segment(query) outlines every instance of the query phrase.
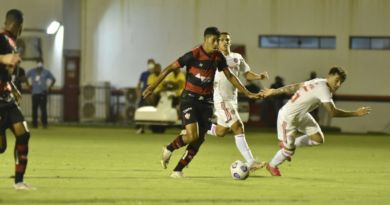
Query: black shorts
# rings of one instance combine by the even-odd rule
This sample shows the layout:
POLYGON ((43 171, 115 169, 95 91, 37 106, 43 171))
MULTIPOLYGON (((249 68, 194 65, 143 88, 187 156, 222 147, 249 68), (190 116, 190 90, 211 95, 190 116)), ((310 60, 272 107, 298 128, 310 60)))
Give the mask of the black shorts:
POLYGON ((25 121, 24 120, 24 117, 19 107, 16 105, 6 109, 0 109, 0 129, 1 131, 6 130, 6 129, 12 127, 10 126, 16 123, 25 121))
POLYGON ((213 104, 209 102, 190 99, 181 99, 181 106, 180 104, 181 115, 183 126, 185 126, 192 123, 198 123, 200 133, 201 132, 205 132, 210 128, 212 121, 211 121, 213 114, 213 104))

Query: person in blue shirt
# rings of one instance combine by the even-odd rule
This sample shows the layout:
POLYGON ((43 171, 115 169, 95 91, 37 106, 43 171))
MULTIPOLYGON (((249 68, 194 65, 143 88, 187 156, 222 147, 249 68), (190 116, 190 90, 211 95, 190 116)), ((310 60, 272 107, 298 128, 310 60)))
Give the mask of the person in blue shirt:
POLYGON ((34 128, 38 128, 38 120, 37 122, 38 114, 38 108, 40 108, 41 114, 41 121, 43 128, 47 128, 48 124, 47 119, 47 99, 48 93, 54 85, 56 81, 55 77, 53 76, 51 72, 43 67, 43 60, 41 59, 37 61, 37 67, 32 69, 27 72, 26 77, 31 83, 30 87, 32 91, 32 125, 34 128), (49 87, 48 84, 49 80, 51 81, 49 87))
MULTIPOLYGON (((148 85, 148 80, 149 76, 153 71, 155 67, 156 63, 154 59, 150 58, 152 59, 148 59, 147 64, 147 70, 141 73, 136 89, 137 97, 139 100, 138 107, 142 107, 150 104, 143 98, 142 94, 148 85)), ((136 133, 139 134, 145 133, 144 132, 144 126, 137 126, 136 129, 137 129, 136 133)))

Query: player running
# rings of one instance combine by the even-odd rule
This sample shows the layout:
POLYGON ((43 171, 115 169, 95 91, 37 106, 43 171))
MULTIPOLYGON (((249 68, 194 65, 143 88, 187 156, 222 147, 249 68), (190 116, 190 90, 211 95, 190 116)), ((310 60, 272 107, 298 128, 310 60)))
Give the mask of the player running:
MULTIPOLYGON (((224 72, 217 72, 215 76, 214 85, 214 106, 215 114, 217 117, 217 125, 213 123, 208 133, 208 134, 220 137, 224 137, 231 128, 234 135, 237 148, 248 164, 252 171, 263 167, 265 164, 255 160, 248 145, 245 137, 244 126, 237 109, 238 107, 238 101, 237 88, 233 86, 223 73, 224 72)), ((219 39, 219 49, 225 57, 230 71, 236 76, 243 74, 246 80, 261 80, 268 79, 268 73, 264 72, 259 74, 252 72, 249 66, 245 61, 243 57, 238 53, 231 52, 231 39, 230 34, 226 32, 222 32, 219 39)))
POLYGON ((370 113, 371 109, 370 107, 362 107, 358 108, 354 111, 347 111, 337 108, 332 100, 332 96, 346 79, 346 73, 341 67, 332 67, 330 70, 326 79, 318 78, 308 81, 296 84, 289 85, 278 89, 267 89, 262 92, 264 97, 267 97, 280 94, 290 94, 295 93, 291 98, 279 111, 277 123, 277 131, 279 143, 281 148, 272 159, 267 166, 267 170, 271 173, 272 176, 282 176, 278 167, 286 160, 290 161, 295 151, 296 147, 313 146, 323 144, 325 139, 323 134, 319 126, 312 116, 309 113, 321 104, 334 117, 358 117, 366 115, 370 113))
MULTIPOLYGON (((24 175, 27 168, 30 132, 27 127, 27 124, 21 111, 18 105, 18 99, 20 99, 20 93, 11 81, 11 74, 14 68, 11 64, 17 60, 14 55, 14 60, 8 61, 9 64, 0 63, 0 153, 4 153, 7 147, 6 136, 6 129, 10 128, 16 139, 14 151, 15 163, 15 181, 14 188, 18 190, 30 190, 34 188, 24 183, 24 175)), ((14 9, 7 11, 5 23, 5 31, 0 34, 0 55, 10 54, 16 52, 16 39, 21 34, 23 22, 23 15, 21 11, 14 9)), ((3 58, 2 62, 4 62, 3 58)))
POLYGON ((250 98, 258 98, 259 95, 250 92, 243 86, 239 80, 228 68, 226 58, 218 50, 218 40, 220 33, 216 27, 208 27, 204 32, 204 41, 202 45, 195 48, 181 57, 176 61, 170 65, 162 72, 154 83, 147 87, 143 94, 147 98, 163 79, 171 72, 185 66, 187 70, 185 87, 181 97, 181 117, 186 130, 186 134, 177 136, 168 146, 163 147, 162 161, 162 166, 166 168, 173 151, 187 145, 186 151, 170 176, 174 178, 180 178, 184 176, 182 171, 191 161, 195 156, 204 141, 204 137, 211 124, 211 118, 213 114, 213 86, 215 74, 217 71, 222 71, 233 85, 250 98))

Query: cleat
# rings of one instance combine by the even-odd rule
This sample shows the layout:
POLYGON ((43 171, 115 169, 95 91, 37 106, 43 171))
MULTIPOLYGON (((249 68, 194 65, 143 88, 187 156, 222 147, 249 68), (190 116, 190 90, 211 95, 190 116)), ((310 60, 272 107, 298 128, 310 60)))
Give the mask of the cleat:
POLYGON ((173 171, 171 175, 169 176, 172 178, 181 179, 179 178, 184 178, 185 177, 183 172, 179 171, 173 171))
POLYGON ((254 161, 249 167, 250 171, 253 172, 266 166, 267 164, 267 162, 254 161))
POLYGON ((279 171, 278 167, 274 167, 269 164, 268 165, 267 163, 266 168, 272 176, 281 176, 280 169, 279 171))
POLYGON ((28 190, 26 191, 32 190, 36 190, 36 188, 29 185, 23 182, 19 182, 15 184, 14 185, 14 189, 17 190, 28 190))
POLYGON ((163 150, 161 162, 162 167, 165 169, 166 169, 169 162, 170 158, 172 154, 171 150, 170 152, 165 146, 162 148, 163 150))
MULTIPOLYGON (((279 141, 278 144, 281 150, 282 149, 284 148, 284 145, 282 141, 279 141)), ((292 158, 289 156, 287 156, 286 159, 288 162, 291 162, 292 158)))

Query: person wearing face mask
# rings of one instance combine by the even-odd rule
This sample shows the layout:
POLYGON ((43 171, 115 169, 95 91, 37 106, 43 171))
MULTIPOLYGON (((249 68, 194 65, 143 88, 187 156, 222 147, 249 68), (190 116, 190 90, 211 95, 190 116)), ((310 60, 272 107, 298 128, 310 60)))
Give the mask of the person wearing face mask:
MULTIPOLYGON (((154 59, 150 58, 147 62, 147 70, 141 73, 139 80, 137 84, 136 91, 137 97, 139 100, 138 107, 141 107, 149 105, 148 101, 145 100, 142 95, 143 91, 145 90, 148 85, 148 80, 149 76, 153 73, 156 63, 154 59)), ((142 125, 137 125, 136 129, 137 129, 136 133, 139 134, 145 133, 144 132, 144 126, 142 125)))
POLYGON ((48 93, 56 82, 55 78, 50 71, 43 67, 43 59, 37 60, 37 67, 29 70, 26 76, 29 81, 28 84, 31 89, 32 95, 32 124, 34 128, 38 128, 38 107, 41 112, 41 121, 43 128, 47 128, 48 124, 47 119, 47 99, 48 93), (50 79, 50 85, 47 84, 50 79))
POLYGON ((154 59, 148 59, 147 64, 147 70, 141 73, 139 80, 137 84, 136 90, 137 98, 140 98, 138 106, 141 107, 147 105, 147 103, 143 97, 142 98, 142 93, 146 88, 148 85, 148 80, 149 76, 154 70, 156 64, 154 59))
POLYGON ((317 146, 323 144, 325 139, 320 127, 313 117, 310 112, 321 105, 334 117, 359 117, 364 116, 370 113, 371 107, 360 107, 353 111, 348 111, 337 108, 332 100, 332 96, 344 82, 347 76, 346 72, 340 67, 333 67, 329 70, 327 78, 317 78, 305 82, 289 85, 275 89, 266 89, 261 92, 263 97, 268 97, 283 94, 293 94, 291 98, 279 111, 277 122, 277 135, 279 142, 280 149, 268 164, 267 169, 272 176, 282 176, 278 167, 286 160, 290 162, 297 146, 298 147, 317 146))

